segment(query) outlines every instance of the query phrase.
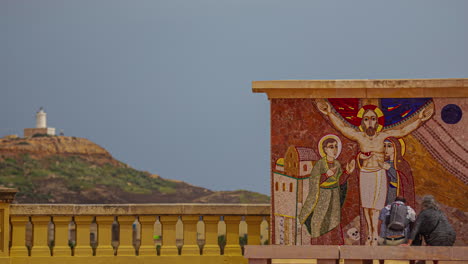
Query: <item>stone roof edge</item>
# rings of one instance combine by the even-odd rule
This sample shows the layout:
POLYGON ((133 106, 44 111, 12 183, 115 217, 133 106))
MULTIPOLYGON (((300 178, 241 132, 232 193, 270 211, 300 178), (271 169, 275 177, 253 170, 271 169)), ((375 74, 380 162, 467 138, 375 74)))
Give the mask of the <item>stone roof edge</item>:
POLYGON ((455 97, 459 98, 468 97, 468 78, 450 78, 446 79, 385 79, 337 80, 286 80, 252 81, 252 91, 255 93, 266 93, 270 99, 273 98, 398 98, 449 97, 455 97))

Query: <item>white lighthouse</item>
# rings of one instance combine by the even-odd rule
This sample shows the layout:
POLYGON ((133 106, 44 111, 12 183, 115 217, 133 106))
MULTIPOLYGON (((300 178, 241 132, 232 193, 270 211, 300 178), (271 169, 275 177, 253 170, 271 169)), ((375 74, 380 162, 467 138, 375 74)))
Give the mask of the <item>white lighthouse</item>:
POLYGON ((44 111, 42 106, 36 114, 36 128, 47 128, 47 126, 46 113, 44 111))
POLYGON ((24 131, 24 137, 31 137, 35 135, 46 135, 55 136, 55 128, 47 127, 47 116, 42 106, 36 114, 36 128, 25 128, 24 131))

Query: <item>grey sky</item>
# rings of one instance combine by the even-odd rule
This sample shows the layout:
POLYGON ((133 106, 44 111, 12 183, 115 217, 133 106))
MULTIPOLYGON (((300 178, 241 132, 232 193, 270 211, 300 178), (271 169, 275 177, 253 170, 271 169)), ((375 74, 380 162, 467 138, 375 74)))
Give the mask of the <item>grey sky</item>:
POLYGON ((22 135, 22 128, 35 126, 34 114, 43 105, 47 113, 49 126, 64 130, 65 135, 87 138, 104 147, 118 159, 135 168, 215 190, 247 189, 269 194, 269 103, 265 95, 251 93, 251 80, 302 79, 447 78, 468 76, 468 0, 436 1, 366 1, 186 0, 149 1, 85 0, 68 1, 62 0, 0 0, 0 136, 14 133, 22 135))

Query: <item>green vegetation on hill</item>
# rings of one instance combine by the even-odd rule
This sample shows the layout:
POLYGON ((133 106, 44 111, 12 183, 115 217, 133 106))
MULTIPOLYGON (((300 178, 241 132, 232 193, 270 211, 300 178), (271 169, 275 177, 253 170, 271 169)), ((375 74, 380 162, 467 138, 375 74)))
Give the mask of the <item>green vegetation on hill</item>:
POLYGON ((249 203, 254 200, 258 200, 262 201, 262 199, 265 203, 269 203, 269 199, 268 196, 265 195, 260 193, 257 193, 245 190, 238 190, 239 194, 240 203, 249 203), (266 198, 268 199, 265 199, 266 198))
POLYGON ((19 192, 15 198, 15 202, 20 203, 180 203, 269 203, 269 197, 262 194, 241 190, 216 192, 180 181, 169 180, 146 172, 136 170, 113 158, 107 150, 86 139, 73 137, 36 135, 30 138, 0 138, 0 185, 17 188, 19 192))
POLYGON ((142 194, 149 194, 153 191, 166 194, 176 192, 176 183, 159 178, 152 178, 149 173, 125 167, 118 167, 108 164, 101 166, 97 166, 77 156, 66 157, 60 156, 53 156, 38 160, 31 158, 28 154, 23 154, 19 159, 7 158, 0 161, 0 184, 9 187, 16 187, 19 191, 16 198, 27 198, 27 200, 45 200, 49 199, 53 196, 53 192, 47 193, 43 193, 39 188, 38 182, 53 179, 59 179, 64 181, 65 185, 69 190, 77 192, 90 189, 99 185, 111 187, 115 187, 127 193, 142 194))
POLYGON ((22 154, 18 156, 0 157, 0 185, 17 188, 19 191, 16 196, 15 200, 20 203, 136 203, 181 202, 188 203, 192 202, 205 203, 269 203, 269 196, 244 190, 214 192, 204 188, 190 185, 184 182, 167 180, 149 173, 133 169, 120 162, 97 164, 83 157, 77 156, 53 155, 40 158, 33 158, 28 154, 22 154))

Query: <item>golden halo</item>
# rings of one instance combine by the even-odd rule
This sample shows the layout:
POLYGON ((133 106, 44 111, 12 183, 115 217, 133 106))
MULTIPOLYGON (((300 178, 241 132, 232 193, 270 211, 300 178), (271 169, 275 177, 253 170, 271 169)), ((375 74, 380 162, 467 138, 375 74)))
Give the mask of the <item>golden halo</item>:
POLYGON ((383 116, 384 115, 380 108, 376 107, 374 110, 374 111, 377 115, 378 118, 383 116))
POLYGON ((361 107, 357 114, 358 119, 359 118, 362 118, 364 113, 366 109, 362 108, 361 107))
POLYGON ((397 139, 399 140, 401 147, 401 155, 404 156, 406 151, 406 145, 403 139, 401 138, 397 139))
POLYGON ((362 118, 366 110, 373 110, 376 114, 378 118, 384 116, 384 115, 380 108, 376 106, 372 105, 368 105, 371 107, 364 106, 366 107, 361 107, 357 114, 358 119, 359 118, 362 118))
POLYGON ((332 138, 336 140, 338 149, 335 159, 340 155, 342 148, 342 143, 340 139, 337 135, 333 134, 328 134, 324 136, 323 136, 318 143, 318 150, 320 154, 321 157, 325 157, 326 155, 326 153, 324 151, 322 146, 324 141, 327 139, 332 138))

